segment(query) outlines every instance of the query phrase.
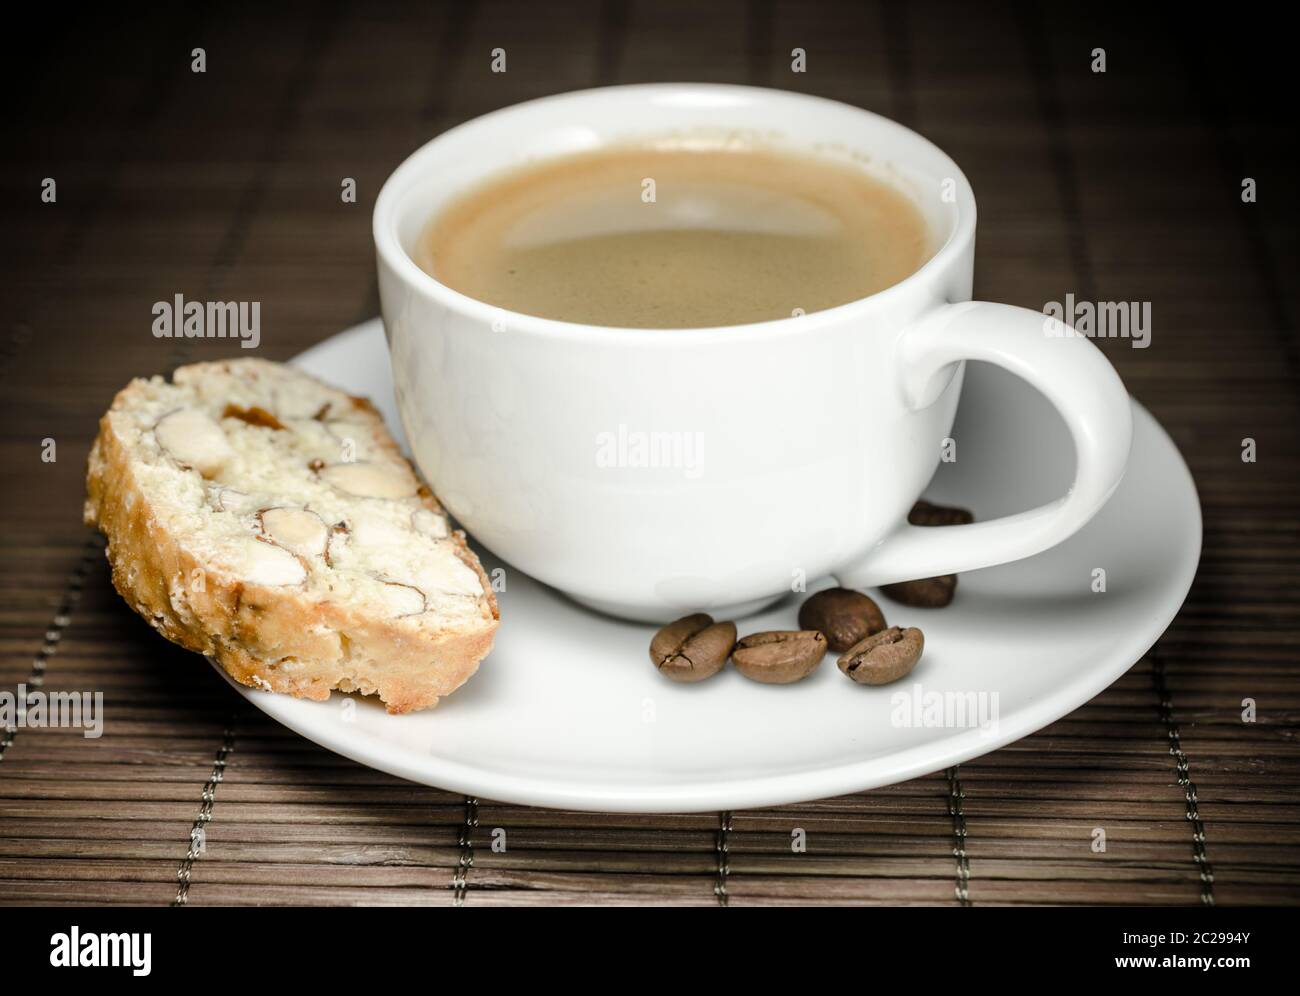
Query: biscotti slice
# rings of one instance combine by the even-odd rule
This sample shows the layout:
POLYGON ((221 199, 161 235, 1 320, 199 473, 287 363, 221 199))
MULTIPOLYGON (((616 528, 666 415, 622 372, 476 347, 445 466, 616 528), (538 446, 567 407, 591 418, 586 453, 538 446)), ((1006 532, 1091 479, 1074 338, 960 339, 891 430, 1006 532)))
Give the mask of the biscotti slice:
POLYGON ((322 701, 335 689, 379 695, 391 714, 430 707, 469 678, 491 646, 499 615, 491 585, 461 532, 450 530, 445 512, 402 457, 374 407, 290 367, 254 358, 181 366, 172 378, 137 379, 120 392, 103 418, 89 460, 85 519, 104 533, 115 587, 131 606, 169 640, 216 659, 234 679, 246 685, 322 701))

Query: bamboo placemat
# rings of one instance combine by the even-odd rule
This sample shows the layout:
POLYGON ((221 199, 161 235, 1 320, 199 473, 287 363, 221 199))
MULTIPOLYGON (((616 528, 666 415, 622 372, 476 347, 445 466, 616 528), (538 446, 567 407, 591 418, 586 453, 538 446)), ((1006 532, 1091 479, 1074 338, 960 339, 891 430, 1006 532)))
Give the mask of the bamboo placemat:
POLYGON ((1295 336, 1295 131, 1267 102, 1266 51, 1254 67, 1228 58, 1231 38, 1204 39, 1077 9, 862 2, 580 3, 561 11, 522 1, 445 5, 306 4, 269 13, 167 9, 62 24, 36 38, 12 37, 3 69, 12 99, 2 177, 5 276, 0 280, 3 520, 0 529, 0 689, 103 690, 107 720, 100 740, 74 730, 21 729, 0 735, 0 901, 12 903, 672 903, 1300 903, 1300 677, 1295 673, 1300 634, 1300 367, 1295 336), (1036 735, 958 768, 872 792, 769 810, 674 816, 602 815, 531 809, 409 785, 321 750, 249 708, 204 663, 157 638, 111 591, 100 544, 79 524, 84 463, 98 414, 130 376, 236 352, 227 341, 153 339, 150 303, 176 295, 262 301, 262 356, 283 359, 377 311, 369 213, 382 179, 418 143, 461 120, 532 96, 606 83, 682 79, 756 83, 821 94, 877 110, 921 130, 961 161, 981 200, 977 296, 1035 307, 1064 297, 1152 302, 1152 347, 1099 340, 1133 391, 1172 434, 1193 469, 1205 511, 1205 547, 1198 579, 1180 615, 1151 653, 1097 699, 1036 735), (1257 181, 1259 203, 1242 204, 1242 178, 1257 181), (508 72, 490 73, 492 49, 507 50, 508 72), (357 180, 357 203, 341 202, 343 178, 357 180), (790 72, 794 47, 806 50, 807 73, 790 72), (206 73, 190 71, 195 46, 206 50, 206 73), (57 181, 54 204, 39 197, 45 177, 57 181), (1257 462, 1240 459, 1245 437, 1258 444, 1257 462), (1096 47, 1106 48, 1107 72, 1091 71, 1096 47), (794 830, 806 832, 807 852, 791 850, 794 830), (508 834, 504 853, 490 847, 497 827, 508 834))

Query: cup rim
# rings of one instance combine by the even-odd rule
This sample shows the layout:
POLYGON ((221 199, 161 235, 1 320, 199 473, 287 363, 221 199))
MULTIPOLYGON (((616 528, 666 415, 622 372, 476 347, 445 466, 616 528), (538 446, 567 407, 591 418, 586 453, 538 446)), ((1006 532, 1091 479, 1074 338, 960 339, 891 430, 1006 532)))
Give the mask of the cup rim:
POLYGON ((662 346, 699 345, 708 340, 726 337, 744 338, 785 336, 851 320, 914 290, 918 283, 938 277, 973 239, 976 223, 976 203, 970 182, 955 161, 937 145, 909 127, 865 108, 828 98, 781 89, 732 84, 678 82, 616 85, 563 92, 512 104, 475 117, 435 136, 411 152, 386 179, 377 197, 372 217, 372 234, 379 257, 407 285, 430 296, 447 308, 490 325, 501 323, 510 331, 548 338, 610 342, 652 342, 662 346), (893 128, 941 159, 956 185, 957 221, 945 240, 918 269, 889 287, 841 305, 800 315, 742 324, 677 328, 651 328, 597 325, 540 317, 493 305, 456 291, 419 267, 403 247, 397 233, 399 200, 412 185, 406 181, 433 147, 463 130, 492 118, 599 94, 626 93, 630 96, 683 94, 702 91, 719 96, 790 100, 825 105, 872 118, 876 124, 893 128))

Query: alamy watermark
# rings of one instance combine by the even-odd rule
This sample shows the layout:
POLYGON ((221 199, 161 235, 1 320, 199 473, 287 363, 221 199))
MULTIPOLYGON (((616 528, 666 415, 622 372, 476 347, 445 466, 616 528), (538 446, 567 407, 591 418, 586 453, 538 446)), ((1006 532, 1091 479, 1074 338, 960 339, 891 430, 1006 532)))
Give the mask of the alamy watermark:
POLYGON ((0 729, 13 730, 28 728, 81 728, 86 739, 98 739, 103 733, 103 692, 46 692, 39 690, 28 691, 26 684, 19 684, 16 692, 0 691, 0 729))
POLYGON ((151 933, 130 932, 110 933, 82 932, 78 925, 72 925, 67 932, 56 932, 51 936, 49 962, 52 967, 84 968, 89 967, 116 968, 129 968, 135 977, 145 977, 151 974, 151 933))
POLYGON ((894 728, 978 729, 985 737, 997 733, 1000 711, 998 692, 980 691, 927 691, 917 682, 910 689, 894 691, 890 700, 891 707, 890 722, 894 728))
POLYGON ((616 431, 607 431, 596 433, 596 466, 603 469, 614 468, 680 470, 687 479, 699 479, 703 474, 704 446, 704 433, 684 431, 651 431, 630 429, 626 424, 619 424, 616 431))
POLYGON ((260 301, 232 301, 186 301, 181 293, 176 293, 172 301, 156 301, 150 310, 153 316, 152 331, 155 338, 240 338, 242 348, 256 348, 260 343, 260 301))
POLYGON ((1152 329, 1151 302, 1077 301, 1072 293, 1067 293, 1064 302, 1048 301, 1043 308, 1045 334, 1052 338, 1086 337, 1091 338, 1128 338, 1133 348, 1146 348, 1150 345, 1152 329))

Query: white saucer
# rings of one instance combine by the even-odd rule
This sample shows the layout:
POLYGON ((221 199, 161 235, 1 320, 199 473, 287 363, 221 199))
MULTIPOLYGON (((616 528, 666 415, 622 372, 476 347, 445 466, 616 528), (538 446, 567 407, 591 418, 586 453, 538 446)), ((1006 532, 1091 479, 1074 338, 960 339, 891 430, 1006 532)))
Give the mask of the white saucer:
MULTIPOLYGON (((656 673, 646 651, 654 627, 620 622, 583 608, 511 568, 500 599, 502 622, 495 649, 471 681, 431 712, 390 717, 377 701, 337 694, 324 704, 233 686, 262 711, 315 742, 365 764, 414 781, 484 798, 523 804, 600 811, 694 811, 769 806, 832 796, 904 780, 979 756, 1035 731, 1085 703, 1127 670, 1160 636, 1179 608, 1193 578, 1201 546, 1200 508, 1192 478, 1170 438, 1136 402, 1133 455, 1123 484, 1097 518, 1067 543, 1027 561, 963 575, 954 604, 942 610, 911 609, 878 597, 890 624, 920 625, 927 636, 924 658, 909 678, 881 689, 855 685, 839 672, 831 655, 811 678, 792 686, 759 686, 730 669, 698 686, 675 685, 656 673), (1093 592, 1095 568, 1106 571, 1106 592, 1093 592)), ((956 426, 957 462, 942 465, 926 497, 971 508, 982 519, 1030 507, 1065 493, 1074 455, 1064 426, 1040 395, 1002 371, 971 363, 956 426)), ((298 357, 299 365, 346 390, 371 397, 392 425, 398 427, 382 325, 377 318, 328 340, 298 357)), ((740 632, 795 627, 799 599, 793 596, 740 624, 740 632)), ((501 563, 479 547, 489 571, 501 563)))

